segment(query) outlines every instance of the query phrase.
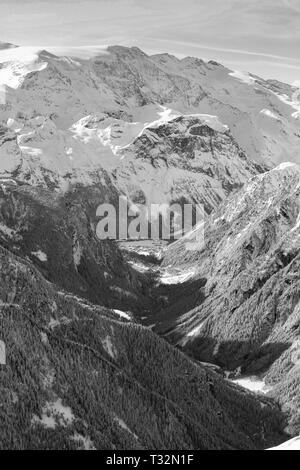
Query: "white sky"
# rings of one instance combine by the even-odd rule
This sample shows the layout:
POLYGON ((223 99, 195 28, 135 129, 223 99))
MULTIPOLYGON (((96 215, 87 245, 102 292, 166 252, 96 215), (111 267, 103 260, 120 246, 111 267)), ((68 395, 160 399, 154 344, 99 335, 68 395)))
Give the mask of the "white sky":
POLYGON ((0 40, 22 45, 39 46, 70 46, 119 44, 131 46, 138 46, 147 52, 170 52, 180 56, 192 55, 207 59, 218 60, 233 69, 249 71, 268 78, 275 78, 288 82, 293 82, 300 79, 300 0, 0 0, 0 40))

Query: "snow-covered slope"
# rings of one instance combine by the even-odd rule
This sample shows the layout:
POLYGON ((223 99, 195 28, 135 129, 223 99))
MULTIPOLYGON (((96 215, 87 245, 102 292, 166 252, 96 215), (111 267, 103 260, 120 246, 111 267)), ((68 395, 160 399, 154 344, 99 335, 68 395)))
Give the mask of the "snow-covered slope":
MULTIPOLYGON (((263 171, 263 167, 250 160, 238 145, 226 127, 215 116, 205 115, 196 115, 182 116, 168 108, 156 106, 157 119, 151 123, 143 122, 130 122, 103 113, 99 113, 82 118, 69 129, 61 131, 50 117, 39 116, 26 120, 24 124, 12 119, 1 128, 0 155, 0 178, 12 178, 32 184, 38 184, 64 191, 71 185, 80 184, 85 186, 106 185, 106 177, 110 179, 118 191, 127 195, 130 201, 137 202, 137 195, 148 203, 166 203, 183 201, 204 204, 207 211, 211 212, 233 190, 241 186, 251 177, 263 171)), ((148 111, 154 112, 153 105, 148 111)))
POLYGON ((271 165, 285 161, 299 161, 300 156, 298 147, 299 131, 298 111, 300 106, 295 87, 272 80, 267 81, 248 73, 233 72, 213 61, 206 63, 198 59, 189 57, 181 60, 167 54, 150 57, 164 70, 180 76, 192 83, 192 89, 188 91, 187 99, 184 105, 201 112, 217 115, 222 122, 228 125, 233 135, 239 144, 247 153, 250 157, 258 161, 263 161, 271 165), (268 113, 262 113, 264 109, 268 113))
MULTIPOLYGON (((244 74, 237 74, 214 62, 205 63, 199 59, 189 58, 181 60, 169 55, 148 56, 137 48, 114 46, 96 53, 90 58, 61 56, 36 48, 5 48, 0 51, 1 118, 3 131, 15 133, 17 142, 1 148, 1 174, 6 177, 18 170, 18 177, 32 183, 42 182, 46 177, 59 187, 64 187, 68 179, 88 185, 92 184, 101 177, 101 169, 108 170, 109 174, 120 167, 123 172, 123 158, 133 160, 136 148, 133 143, 143 135, 144 139, 152 133, 151 129, 160 127, 178 116, 200 114, 207 124, 217 132, 227 126, 238 146, 254 161, 270 165, 288 160, 296 162, 299 158, 299 122, 297 112, 298 104, 294 94, 296 89, 290 86, 244 74)), ((138 184, 143 181, 143 167, 137 176, 138 184)), ((176 133, 186 132, 179 125, 176 133)), ((151 149, 156 146, 152 139, 151 149)), ((243 167, 238 172, 244 172, 243 167)))
POLYGON ((26 78, 31 72, 40 71, 47 67, 47 62, 43 61, 38 51, 34 48, 30 48, 10 47, 6 45, 2 49, 0 46, 0 62, 1 66, 0 71, 0 83, 2 86, 6 86, 10 88, 16 89, 20 87, 26 78))
POLYGON ((274 447, 267 450, 280 450, 278 451, 285 450, 292 451, 296 450, 300 450, 300 438, 298 437, 295 438, 290 440, 276 447, 274 447))

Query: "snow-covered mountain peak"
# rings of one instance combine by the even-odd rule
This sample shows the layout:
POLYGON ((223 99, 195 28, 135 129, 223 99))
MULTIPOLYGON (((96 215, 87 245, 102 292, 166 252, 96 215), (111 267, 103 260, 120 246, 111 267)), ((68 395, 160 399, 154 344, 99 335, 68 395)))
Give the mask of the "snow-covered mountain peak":
POLYGON ((113 46, 108 46, 107 51, 110 53, 117 54, 125 56, 133 56, 138 57, 138 56, 142 58, 148 57, 146 53, 142 51, 139 47, 133 46, 134 47, 129 47, 118 45, 111 45, 113 46))
POLYGON ((126 113, 128 122, 150 123, 156 119, 147 115, 150 106, 162 106, 175 110, 179 114, 204 114, 217 116, 218 120, 228 127, 242 149, 254 160, 272 165, 288 160, 297 162, 300 157, 299 148, 298 103, 294 96, 295 88, 272 80, 267 81, 250 74, 234 72, 213 61, 207 62, 197 58, 189 57, 180 59, 169 54, 158 54, 149 56, 136 47, 129 48, 122 46, 93 46, 80 48, 50 48, 50 52, 34 47, 21 47, 0 50, 0 86, 10 87, 6 94, 6 107, 2 113, 6 119, 13 118, 17 111, 16 107, 26 109, 26 115, 51 115, 59 128, 67 129, 86 116, 100 112, 126 113))
POLYGON ((38 49, 29 47, 13 47, 9 48, 0 49, 0 87, 7 87, 15 89, 19 88, 23 83, 27 75, 33 72, 40 71, 47 67, 47 62, 42 60, 43 53, 40 56, 40 52, 38 49))
MULTIPOLYGON (((50 171, 63 179, 67 173, 71 179, 77 174, 75 180, 88 184, 96 180, 95 175, 104 170, 111 174, 115 170, 119 176, 128 172, 127 162, 134 165, 137 175, 131 175, 132 184, 142 185, 145 178, 145 162, 150 165, 151 182, 162 177, 163 160, 186 174, 179 177, 189 181, 194 200, 205 200, 211 211, 231 191, 262 171, 267 163, 270 167, 287 160, 296 162, 300 157, 298 120, 292 116, 294 110, 291 106, 294 88, 274 81, 266 81, 252 75, 239 75, 213 61, 207 62, 191 57, 179 59, 169 54, 148 55, 136 47, 112 46, 98 50, 96 46, 84 50, 95 53, 83 58, 75 47, 68 57, 62 50, 22 47, 0 50, 0 85, 6 89, 5 102, 0 106, 3 123, 18 136, 8 153, 7 143, 0 151, 5 156, 0 167, 3 174, 11 173, 12 168, 24 171, 28 182, 39 172, 39 182, 44 180, 43 173, 50 171), (216 189, 215 180, 216 172, 223 186, 216 189), (195 186, 195 174, 200 173, 199 183, 195 186), (159 166, 152 168, 151 158, 159 166), (141 155, 149 155, 143 161, 141 166, 141 155)), ((167 196, 168 201, 180 193, 172 186, 175 179, 179 185, 178 173, 166 190, 175 192, 167 196)), ((149 187, 146 193, 153 194, 153 190, 149 187)))

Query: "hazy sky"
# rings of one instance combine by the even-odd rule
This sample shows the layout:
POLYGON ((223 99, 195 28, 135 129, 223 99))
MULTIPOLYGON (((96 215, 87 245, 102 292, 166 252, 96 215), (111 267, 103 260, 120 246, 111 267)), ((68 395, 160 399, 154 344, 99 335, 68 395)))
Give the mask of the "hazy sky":
POLYGON ((300 0, 50 0, 0 0, 0 40, 22 45, 43 46, 66 46, 119 44, 131 46, 139 46, 147 52, 170 52, 179 55, 193 55, 206 59, 215 59, 236 70, 248 70, 268 78, 276 78, 290 83, 300 79, 300 0))

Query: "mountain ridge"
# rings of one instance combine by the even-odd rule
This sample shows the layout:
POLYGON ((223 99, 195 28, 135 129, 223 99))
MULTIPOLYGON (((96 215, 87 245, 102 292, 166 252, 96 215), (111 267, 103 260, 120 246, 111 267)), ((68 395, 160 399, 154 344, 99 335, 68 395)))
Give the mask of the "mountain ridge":
POLYGON ((295 435, 300 432, 298 411, 299 369, 298 353, 299 343, 299 270, 300 164, 282 164, 276 168, 253 178, 235 195, 230 196, 205 222, 205 244, 195 243, 194 250, 185 249, 185 244, 193 240, 193 233, 171 245, 165 250, 163 264, 168 272, 172 274, 172 268, 180 267, 182 272, 191 272, 190 282, 199 277, 205 279, 201 301, 188 311, 172 319, 167 316, 163 322, 162 312, 150 320, 157 323, 154 330, 164 335, 197 360, 215 363, 236 374, 249 375, 257 374, 271 387, 270 396, 276 397, 288 414, 290 422, 288 429, 295 435))

